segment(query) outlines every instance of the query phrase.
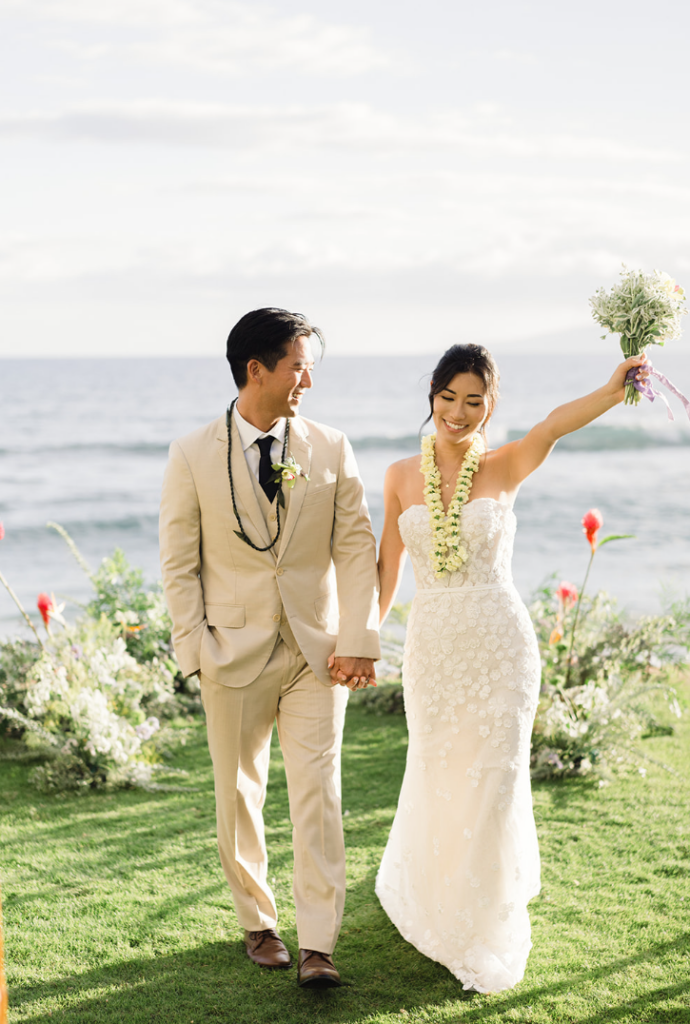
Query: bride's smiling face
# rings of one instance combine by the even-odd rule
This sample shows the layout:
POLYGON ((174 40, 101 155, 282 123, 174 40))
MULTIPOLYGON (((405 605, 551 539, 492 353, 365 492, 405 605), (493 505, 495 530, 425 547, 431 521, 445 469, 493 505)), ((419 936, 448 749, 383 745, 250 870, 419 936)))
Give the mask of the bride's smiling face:
POLYGON ((453 377, 446 388, 433 397, 433 419, 437 432, 437 438, 453 442, 466 441, 478 431, 486 416, 488 409, 485 386, 481 378, 472 373, 461 373, 453 377))

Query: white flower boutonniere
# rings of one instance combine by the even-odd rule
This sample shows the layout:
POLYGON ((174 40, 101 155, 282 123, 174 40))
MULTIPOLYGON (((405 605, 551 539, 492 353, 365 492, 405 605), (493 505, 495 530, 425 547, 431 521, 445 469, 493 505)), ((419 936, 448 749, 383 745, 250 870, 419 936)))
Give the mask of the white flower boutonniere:
POLYGON ((284 462, 273 463, 271 468, 275 471, 275 475, 271 478, 271 482, 280 484, 277 497, 280 504, 285 508, 285 501, 282 489, 284 483, 290 490, 294 487, 298 477, 304 477, 305 480, 310 480, 308 476, 292 456, 288 456, 284 462))

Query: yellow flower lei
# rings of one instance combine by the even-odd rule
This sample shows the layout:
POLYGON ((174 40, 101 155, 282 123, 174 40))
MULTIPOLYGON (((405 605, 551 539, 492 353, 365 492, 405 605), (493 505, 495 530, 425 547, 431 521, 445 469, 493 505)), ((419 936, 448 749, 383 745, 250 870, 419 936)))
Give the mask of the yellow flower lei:
POLYGON ((435 458, 435 434, 422 437, 422 455, 420 469, 425 479, 424 496, 429 512, 433 541, 430 557, 436 578, 441 578, 448 572, 458 571, 469 556, 467 550, 460 540, 460 519, 463 505, 467 502, 474 474, 478 469, 481 454, 486 450, 482 436, 477 433, 467 451, 457 478, 455 491, 446 515, 441 498, 441 477, 435 458))

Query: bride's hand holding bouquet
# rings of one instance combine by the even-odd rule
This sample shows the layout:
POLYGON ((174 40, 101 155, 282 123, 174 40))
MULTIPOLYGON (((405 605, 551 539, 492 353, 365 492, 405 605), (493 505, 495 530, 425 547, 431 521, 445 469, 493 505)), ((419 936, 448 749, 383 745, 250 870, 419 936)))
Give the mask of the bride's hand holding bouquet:
MULTIPOLYGON (((606 387, 610 392, 616 404, 626 401, 629 387, 632 379, 644 384, 649 380, 649 371, 646 366, 649 362, 646 352, 631 356, 618 364, 606 387)), ((635 393, 639 397, 639 393, 635 389, 635 393)))

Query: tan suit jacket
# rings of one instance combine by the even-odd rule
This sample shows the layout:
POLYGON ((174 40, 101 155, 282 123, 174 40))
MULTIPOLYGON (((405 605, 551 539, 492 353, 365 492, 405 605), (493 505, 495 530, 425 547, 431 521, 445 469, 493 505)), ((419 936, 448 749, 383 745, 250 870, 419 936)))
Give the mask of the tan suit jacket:
MULTIPOLYGON (((160 542, 163 583, 173 623, 173 643, 184 676, 200 671, 215 682, 232 687, 247 686, 262 672, 274 648, 282 617, 286 617, 301 651, 317 678, 327 686, 331 683, 326 661, 331 654, 379 659, 376 545, 351 445, 340 431, 297 417, 290 421, 289 452, 310 478, 299 477, 291 491, 286 488, 287 510, 281 509, 282 531, 276 550, 257 553, 235 534, 238 524, 233 513, 227 466, 228 447, 226 422, 224 416, 172 443, 164 480, 160 513, 160 542)), ((232 468, 237 508, 245 531, 257 546, 266 546, 275 532, 275 523, 267 523, 259 504, 234 421, 232 425, 232 468)))

